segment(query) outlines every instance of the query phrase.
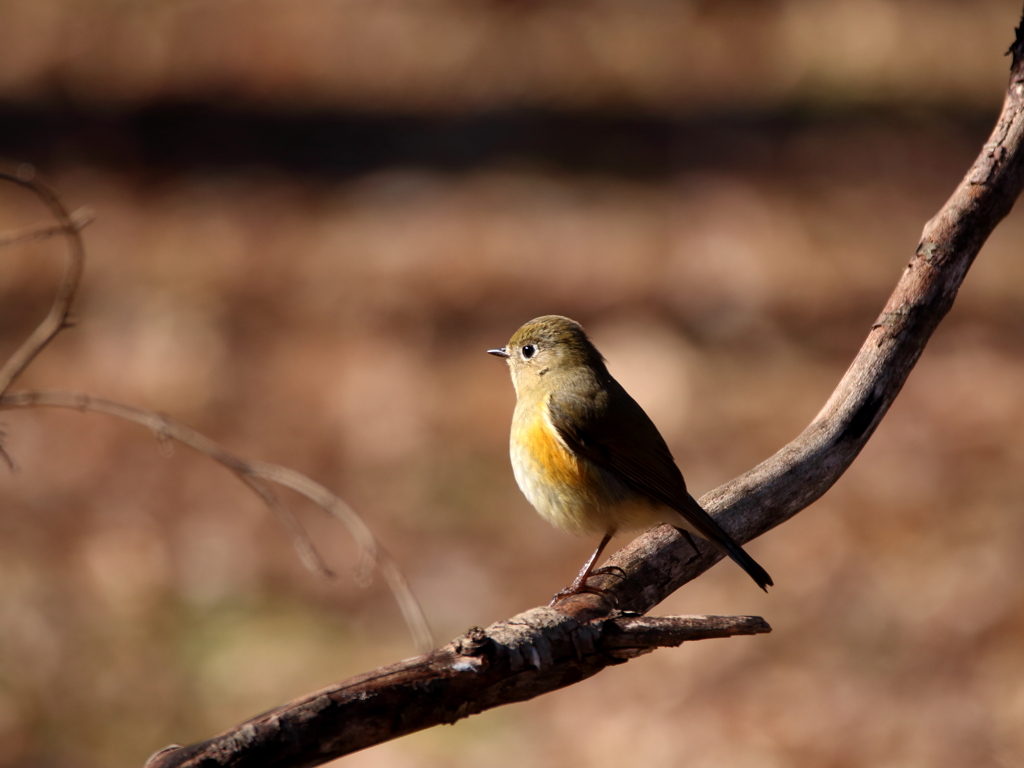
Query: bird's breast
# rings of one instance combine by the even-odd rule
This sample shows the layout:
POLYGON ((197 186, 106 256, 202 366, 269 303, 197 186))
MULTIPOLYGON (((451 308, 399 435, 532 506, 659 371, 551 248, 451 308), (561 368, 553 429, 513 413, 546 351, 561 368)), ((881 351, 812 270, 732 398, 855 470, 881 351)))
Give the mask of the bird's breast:
POLYGON ((540 408, 527 412, 517 408, 510 439, 510 457, 517 483, 528 500, 546 520, 557 527, 573 533, 583 533, 591 528, 586 524, 585 495, 586 482, 585 469, 578 458, 564 445, 540 408))
POLYGON ((613 476, 587 459, 577 455, 563 443, 542 406, 534 409, 518 409, 514 419, 510 443, 511 462, 518 485, 535 509, 552 525, 573 534, 602 533, 617 529, 629 529, 638 527, 631 512, 623 513, 636 506, 645 510, 644 518, 650 517, 650 501, 638 499, 613 476))
POLYGON ((642 529, 664 522, 688 528, 678 513, 646 495, 636 491, 611 469, 604 468, 571 450, 562 440, 551 421, 545 404, 519 401, 517 405, 511 430, 510 452, 515 478, 521 490, 542 517, 556 527, 574 534, 604 533, 642 529))

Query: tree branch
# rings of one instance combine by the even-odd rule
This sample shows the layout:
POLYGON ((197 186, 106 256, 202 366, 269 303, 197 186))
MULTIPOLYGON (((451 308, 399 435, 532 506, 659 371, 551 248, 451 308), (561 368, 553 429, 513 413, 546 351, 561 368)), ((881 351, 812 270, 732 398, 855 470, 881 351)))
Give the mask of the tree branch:
MULTIPOLYGON (((21 345, 0 369, 0 396, 4 393, 35 357, 68 323, 68 313, 83 272, 85 252, 80 233, 83 224, 72 219, 55 193, 37 179, 32 166, 24 165, 13 171, 0 171, 0 178, 31 190, 47 207, 58 223, 56 230, 68 239, 68 260, 52 306, 47 315, 25 342, 21 345)), ((31 238, 24 233, 16 233, 12 242, 22 242, 28 239, 37 239, 41 236, 37 231, 31 238)))
POLYGON ((319 765, 324 760, 441 723, 450 723, 498 705, 521 701, 579 682, 607 667, 664 646, 677 646, 684 641, 768 632, 771 628, 759 617, 692 616, 652 618, 614 615, 602 621, 577 622, 550 608, 537 608, 483 630, 476 627, 438 650, 367 673, 311 694, 245 722, 211 740, 193 746, 162 750, 150 758, 146 767, 199 768, 210 761, 239 768, 278 768, 319 765))
MULTIPOLYGON (((639 629, 624 630, 622 615, 610 607, 643 613, 722 558, 718 551, 704 544, 699 558, 671 527, 661 526, 640 537, 614 555, 597 581, 604 594, 579 594, 558 603, 558 610, 536 609, 484 630, 474 630, 436 652, 371 672, 276 709, 200 744, 161 751, 148 760, 146 768, 166 768, 210 764, 237 766, 310 766, 424 728, 453 721, 488 708, 525 699, 581 680, 622 659, 611 652, 614 632, 635 632, 630 641, 638 654, 662 643, 648 637, 644 646, 639 629)), ((746 542, 787 520, 823 495, 852 463, 896 397, 936 327, 950 309, 965 275, 988 235, 1012 207, 1024 184, 1024 21, 1011 48, 1011 75, 1002 112, 989 141, 950 199, 925 226, 920 243, 884 309, 833 395, 803 433, 765 462, 703 497, 701 502, 739 542, 746 542)), ((658 635, 657 622, 647 632, 658 635)))
POLYGON ((356 542, 360 555, 356 570, 357 581, 367 582, 374 566, 378 568, 395 598, 412 635, 415 647, 420 650, 429 648, 434 641, 424 614, 397 563, 387 550, 382 547, 359 515, 340 498, 323 486, 298 472, 276 464, 242 459, 198 431, 161 414, 116 402, 75 393, 54 391, 22 391, 0 395, 0 409, 36 407, 57 407, 99 413, 129 421, 148 428, 162 440, 173 439, 205 455, 226 467, 248 486, 267 504, 290 534, 300 557, 310 570, 329 577, 333 575, 294 516, 268 484, 272 482, 299 493, 343 523, 356 542))
MULTIPOLYGON (((0 248, 42 240, 61 235, 67 234, 67 226, 49 224, 36 224, 22 229, 0 233, 0 248)), ((80 231, 93 221, 95 217, 93 212, 89 209, 80 209, 69 215, 69 220, 76 231, 80 231)), ((9 180, 11 176, 0 172, 0 176, 9 180)))
MULTIPOLYGON (((424 614, 397 562, 380 544, 356 512, 339 497, 306 476, 282 466, 265 462, 245 461, 190 427, 154 412, 86 395, 55 391, 6 393, 11 384, 58 333, 69 325, 68 315, 84 269, 85 248, 79 231, 92 221, 92 213, 87 211, 70 215, 56 194, 36 178, 34 169, 27 164, 12 171, 0 171, 0 178, 30 190, 46 205, 57 221, 57 225, 37 225, 13 232, 0 233, 0 248, 59 235, 67 236, 69 244, 68 261, 53 304, 42 321, 0 369, 0 408, 59 407, 106 414, 148 427, 162 440, 176 440, 213 459, 232 471, 264 501, 288 531, 302 562, 312 571, 324 576, 333 576, 299 522, 268 483, 274 483, 290 488, 315 503, 345 525, 355 540, 360 554, 360 561, 355 571, 357 581, 368 584, 373 567, 378 568, 399 606, 416 648, 422 650, 432 647, 434 641, 424 614)), ((0 458, 13 470, 15 465, 3 442, 4 434, 0 430, 0 458)))
MULTIPOLYGON (((798 437, 760 465, 705 495, 699 502, 742 544, 776 527, 821 497, 842 475, 862 449, 897 396, 939 322, 948 313, 971 264, 996 225, 1009 213, 1024 185, 1024 19, 1009 52, 1013 56, 1010 79, 1000 117, 986 145, 947 202, 924 227, 921 240, 888 301, 840 383, 815 419, 798 437)), ((609 559, 617 578, 606 578, 598 585, 609 590, 619 608, 643 613, 722 558, 720 551, 701 542, 699 559, 673 529, 663 526, 633 541, 609 559)), ((569 612, 581 617, 602 610, 590 594, 574 598, 569 612)))

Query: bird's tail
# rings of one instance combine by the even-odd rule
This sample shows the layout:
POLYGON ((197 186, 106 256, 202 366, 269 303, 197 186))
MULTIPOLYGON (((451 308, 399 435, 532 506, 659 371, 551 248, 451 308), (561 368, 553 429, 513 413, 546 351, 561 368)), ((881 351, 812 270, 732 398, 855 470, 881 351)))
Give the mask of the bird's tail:
POLYGON ((677 509, 688 523, 687 529, 696 533, 709 541, 721 550, 742 568, 762 590, 767 591, 767 586, 773 586, 773 582, 767 571, 754 560, 692 497, 687 494, 689 502, 684 509, 677 509))

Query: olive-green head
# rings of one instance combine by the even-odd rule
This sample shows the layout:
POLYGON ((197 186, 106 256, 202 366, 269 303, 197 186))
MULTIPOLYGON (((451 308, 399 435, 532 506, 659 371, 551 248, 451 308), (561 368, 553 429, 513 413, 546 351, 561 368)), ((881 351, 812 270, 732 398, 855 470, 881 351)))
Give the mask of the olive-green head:
POLYGON ((606 372, 603 357, 594 346, 579 323, 566 317, 554 315, 548 315, 531 320, 517 330, 505 348, 487 350, 491 354, 505 358, 509 365, 517 396, 539 383, 541 378, 552 374, 569 373, 581 368, 588 368, 596 372, 606 372))

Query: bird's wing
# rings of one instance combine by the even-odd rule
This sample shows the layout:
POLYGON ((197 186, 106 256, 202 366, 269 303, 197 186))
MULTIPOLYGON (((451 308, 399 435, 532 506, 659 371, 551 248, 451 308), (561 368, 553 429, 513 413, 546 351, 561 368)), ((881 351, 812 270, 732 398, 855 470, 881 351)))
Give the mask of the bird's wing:
POLYGON ((683 513, 681 498, 688 497, 685 482, 663 438, 645 412, 613 379, 603 387, 588 391, 579 386, 557 388, 548 398, 548 410, 552 424, 569 449, 616 476, 629 487, 683 513), (608 408, 609 396, 614 403, 614 408, 608 408))
POLYGON ((762 588, 773 583, 770 577, 692 497, 664 439, 646 413, 616 381, 612 380, 603 388, 594 387, 582 393, 565 394, 568 388, 558 388, 548 399, 548 411, 553 425, 564 442, 570 449, 618 478, 629 487, 677 511, 697 533, 719 547, 742 567, 762 588), (615 403, 616 408, 607 408, 609 392, 615 403))

